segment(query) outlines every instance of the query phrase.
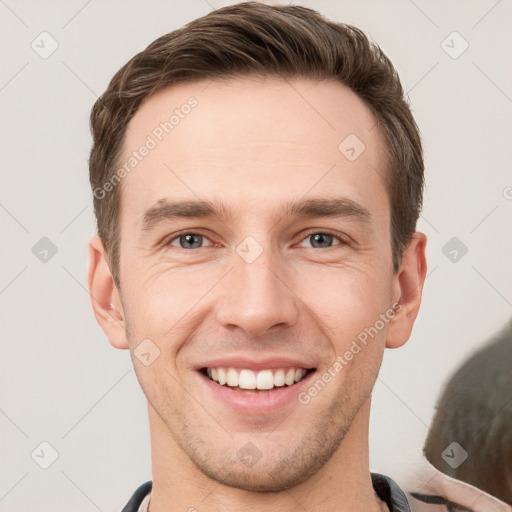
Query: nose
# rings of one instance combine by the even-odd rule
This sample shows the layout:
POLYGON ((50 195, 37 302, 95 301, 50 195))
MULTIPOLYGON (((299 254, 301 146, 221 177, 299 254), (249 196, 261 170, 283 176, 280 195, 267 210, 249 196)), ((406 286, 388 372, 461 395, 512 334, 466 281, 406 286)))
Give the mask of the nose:
POLYGON ((264 250, 254 261, 249 262, 234 252, 233 263, 234 268, 223 282, 222 296, 217 303, 217 320, 223 327, 231 330, 237 327, 244 330, 248 337, 260 337, 273 328, 284 328, 292 326, 297 322, 299 311, 299 304, 300 300, 294 292, 292 272, 287 271, 285 262, 279 262, 277 257, 268 250, 264 250))

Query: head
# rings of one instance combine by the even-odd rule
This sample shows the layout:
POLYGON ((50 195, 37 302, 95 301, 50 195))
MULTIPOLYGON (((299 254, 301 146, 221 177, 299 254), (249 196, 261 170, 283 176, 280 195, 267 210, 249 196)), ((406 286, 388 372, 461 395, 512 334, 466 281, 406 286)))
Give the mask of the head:
POLYGON ((434 417, 424 447, 425 456, 438 470, 452 477, 470 484, 512 505, 512 403, 510 399, 510 391, 512 387, 512 376, 510 372, 512 365, 512 320, 491 340, 473 355, 455 372, 446 385, 439 399, 434 417), (453 442, 457 442, 469 455, 459 464, 449 464, 443 456, 446 450, 453 442))
POLYGON ((311 9, 295 6, 275 7, 250 2, 220 9, 154 41, 118 71, 93 108, 90 120, 94 139, 89 164, 99 234, 91 240, 89 282, 96 317, 114 347, 130 349, 138 379, 148 399, 152 432, 165 437, 204 474, 231 486, 257 490, 280 490, 311 477, 332 458, 352 430, 366 430, 369 401, 385 347, 398 348, 408 340, 418 311, 425 274, 425 236, 415 231, 422 201, 423 163, 420 137, 395 69, 383 52, 356 27, 328 21, 311 9), (279 407, 257 410, 232 406, 217 395, 207 370, 227 361, 241 369, 253 364, 260 369, 299 366, 309 370, 301 381, 289 388, 294 397, 279 407), (240 448, 257 449, 261 464, 241 464, 240 448))

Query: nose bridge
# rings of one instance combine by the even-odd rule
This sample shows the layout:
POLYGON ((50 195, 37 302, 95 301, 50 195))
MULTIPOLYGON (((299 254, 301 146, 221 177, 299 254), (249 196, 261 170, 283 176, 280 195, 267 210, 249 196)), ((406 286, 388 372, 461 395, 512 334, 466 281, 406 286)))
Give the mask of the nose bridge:
POLYGON ((238 245, 233 253, 233 270, 224 284, 225 290, 217 309, 219 322, 224 326, 235 325, 245 330, 247 334, 253 337, 261 336, 268 330, 277 325, 290 326, 296 322, 298 316, 297 305, 297 298, 290 289, 290 273, 286 271, 286 264, 273 249, 270 241, 265 247, 254 238, 249 236, 238 245))

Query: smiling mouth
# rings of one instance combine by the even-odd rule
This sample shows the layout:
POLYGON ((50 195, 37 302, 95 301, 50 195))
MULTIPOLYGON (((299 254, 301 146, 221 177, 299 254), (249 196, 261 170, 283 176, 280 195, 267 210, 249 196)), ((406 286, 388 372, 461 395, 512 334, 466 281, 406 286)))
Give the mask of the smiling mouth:
POLYGON ((204 376, 222 386, 228 387, 234 390, 249 393, 258 393, 267 392, 278 388, 289 387, 299 382, 308 375, 316 370, 316 368, 307 368, 294 367, 270 369, 255 371, 248 369, 242 369, 230 367, 219 367, 215 368, 205 367, 198 370, 204 376))

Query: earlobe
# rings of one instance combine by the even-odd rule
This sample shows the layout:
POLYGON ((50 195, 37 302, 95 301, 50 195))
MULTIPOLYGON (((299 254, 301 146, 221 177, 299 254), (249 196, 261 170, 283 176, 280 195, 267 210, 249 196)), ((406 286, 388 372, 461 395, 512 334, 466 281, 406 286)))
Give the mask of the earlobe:
POLYGON ((409 338, 420 307, 424 282, 427 269, 425 252, 427 237, 422 233, 416 231, 413 235, 407 247, 402 256, 402 262, 398 271, 394 277, 394 284, 396 300, 392 305, 397 305, 394 317, 390 323, 386 343, 386 348, 397 348, 402 346, 407 342, 409 338))
POLYGON ((91 302, 95 317, 98 323, 107 336, 110 342, 115 348, 124 349, 129 348, 126 332, 124 313, 119 293, 115 285, 108 263, 108 256, 101 239, 98 235, 94 235, 89 242, 89 260, 88 283, 91 302))

